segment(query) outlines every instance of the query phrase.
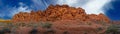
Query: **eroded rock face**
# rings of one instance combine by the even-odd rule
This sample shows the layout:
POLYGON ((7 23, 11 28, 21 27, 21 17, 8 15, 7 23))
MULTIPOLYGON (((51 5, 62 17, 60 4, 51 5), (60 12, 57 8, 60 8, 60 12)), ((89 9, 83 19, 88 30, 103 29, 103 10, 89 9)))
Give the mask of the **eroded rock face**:
MULTIPOLYGON (((35 22, 33 23, 43 21, 43 23, 47 21, 52 21, 50 22, 52 25, 50 29, 53 29, 55 32, 55 34, 63 34, 65 30, 66 32, 67 30, 68 34, 89 34, 87 33, 92 34, 100 34, 104 33, 107 28, 107 26, 105 26, 110 24, 108 23, 101 23, 101 21, 104 22, 110 22, 109 18, 108 18, 103 14, 96 15, 94 14, 86 14, 84 9, 80 8, 78 8, 70 7, 66 5, 63 5, 59 6, 61 5, 57 5, 55 6, 51 5, 44 11, 39 11, 41 10, 37 11, 34 11, 36 12, 32 11, 30 13, 22 12, 19 13, 13 16, 12 22, 18 23, 19 22, 23 22, 27 23, 27 21, 29 25, 29 22, 35 22)), ((38 28, 38 30, 42 33, 43 33, 47 30, 49 29, 42 28, 40 25, 38 28)), ((21 32, 25 33, 26 30, 26 34, 28 30, 25 29, 31 29, 27 27, 25 28, 18 29, 16 29, 21 31, 21 32), (21 30, 22 29, 22 31, 21 30)))
POLYGON ((110 21, 105 15, 101 14, 97 15, 93 14, 86 14, 84 9, 80 8, 69 7, 68 5, 57 5, 55 6, 51 5, 44 11, 35 11, 37 12, 31 11, 31 13, 21 12, 13 16, 12 21, 15 22, 29 22, 34 21, 32 22, 46 21, 52 21, 65 20, 76 20, 85 21, 89 21, 93 20, 96 21, 100 21, 109 22, 110 21))

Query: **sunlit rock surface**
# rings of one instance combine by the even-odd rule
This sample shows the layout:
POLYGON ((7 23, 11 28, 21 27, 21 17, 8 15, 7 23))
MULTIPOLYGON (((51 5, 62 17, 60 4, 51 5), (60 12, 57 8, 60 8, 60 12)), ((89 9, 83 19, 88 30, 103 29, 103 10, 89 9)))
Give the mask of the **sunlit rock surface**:
MULTIPOLYGON (((31 22, 35 23, 39 23, 44 22, 42 23, 46 22, 50 22, 52 24, 51 28, 49 28, 52 29, 54 32, 54 34, 65 34, 66 31, 67 33, 68 34, 104 34, 106 30, 109 25, 110 20, 109 20, 108 16, 107 18, 104 14, 95 15, 97 14, 86 14, 84 9, 80 8, 68 7, 70 6, 64 5, 54 5, 56 6, 50 5, 47 9, 43 11, 39 10, 40 11, 32 11, 29 13, 25 12, 21 12, 13 16, 12 21, 12 22, 16 23, 20 23, 18 22, 23 23, 28 23, 29 24, 31 22)), ((38 28, 38 32, 39 30, 41 34, 44 34, 44 32, 47 32, 45 31, 50 30, 45 28, 42 28, 40 25, 38 28)), ((26 28, 22 28, 21 33, 28 33, 28 32, 27 28, 29 29, 29 27, 27 27, 26 28), (25 31, 27 32, 24 32, 25 31)))
POLYGON ((21 12, 15 15, 14 16, 12 19, 13 22, 28 22, 35 21, 33 22, 46 21, 52 21, 65 20, 76 20, 85 21, 89 21, 93 20, 96 21, 100 21, 109 22, 110 20, 103 14, 96 15, 94 14, 86 14, 84 9, 80 8, 69 7, 68 5, 55 5, 57 6, 50 5, 46 10, 42 11, 38 10, 40 11, 34 12, 36 11, 32 11, 29 13, 25 12, 21 12))

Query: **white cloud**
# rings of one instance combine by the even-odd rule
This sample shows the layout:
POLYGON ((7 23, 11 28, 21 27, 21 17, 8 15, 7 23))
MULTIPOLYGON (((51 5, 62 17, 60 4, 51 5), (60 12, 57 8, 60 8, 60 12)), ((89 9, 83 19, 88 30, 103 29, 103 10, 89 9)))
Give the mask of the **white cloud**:
POLYGON ((25 4, 21 2, 19 3, 20 7, 16 8, 13 7, 12 12, 10 15, 12 15, 12 16, 20 12, 28 12, 28 14, 31 10, 31 8, 30 10, 28 6, 24 6, 25 4))
POLYGON ((26 12, 30 12, 31 11, 27 6, 25 7, 21 6, 17 9, 18 13, 19 11, 26 12))
MULTIPOLYGON (((86 13, 89 14, 95 14, 104 13, 106 11, 103 10, 104 6, 112 0, 59 0, 55 3, 57 4, 61 4, 59 5, 66 4, 70 6, 78 8, 76 7, 83 7, 81 8, 85 9, 86 13)), ((31 8, 30 10, 28 6, 24 6, 25 4, 21 2, 19 3, 20 7, 13 9, 12 15, 16 14, 20 12, 30 12, 31 10, 31 8)), ((32 0, 34 4, 32 5, 38 9, 43 8, 41 7, 49 4, 45 3, 45 0, 44 2, 41 0, 32 0)), ((109 9, 110 8, 106 7, 105 8, 109 9)), ((109 6, 108 4, 107 6, 109 6)), ((44 8, 45 8, 45 7, 44 6, 44 8)))
POLYGON ((45 10, 48 5, 45 0, 32 0, 33 4, 30 5, 32 5, 34 9, 41 10, 45 10))
POLYGON ((73 7, 76 7, 84 5, 87 1, 90 1, 88 0, 59 0, 55 3, 62 5, 62 4, 66 4, 73 7))
MULTIPOLYGON (((110 2, 110 0, 94 0, 90 1, 86 4, 81 7, 84 8, 88 14, 95 14, 104 13, 104 10, 103 9, 106 4, 110 2)), ((109 6, 109 5, 108 4, 108 6, 109 6)))
MULTIPOLYGON (((89 14, 95 14, 104 13, 104 10, 103 9, 105 5, 111 1, 112 0, 58 0, 57 4, 61 4, 60 5, 64 4, 68 4, 69 6, 78 7, 83 7, 81 8, 85 9, 86 13, 89 14)), ((110 5, 106 5, 108 6, 110 5)), ((105 7, 107 8, 109 7, 105 7)))
POLYGON ((58 0, 58 4, 66 4, 71 5, 76 4, 78 0, 58 0))

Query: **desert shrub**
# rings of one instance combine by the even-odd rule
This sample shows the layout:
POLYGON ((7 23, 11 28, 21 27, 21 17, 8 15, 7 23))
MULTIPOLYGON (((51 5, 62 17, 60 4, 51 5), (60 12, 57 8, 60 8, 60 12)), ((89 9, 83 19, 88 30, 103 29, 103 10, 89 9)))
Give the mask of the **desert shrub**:
POLYGON ((104 29, 104 27, 99 27, 98 26, 97 31, 100 31, 104 29))
POLYGON ((29 25, 24 22, 19 22, 14 25, 24 27, 29 25))
POLYGON ((25 26, 29 27, 33 26, 33 24, 35 23, 30 23, 25 26))
POLYGON ((0 26, 6 26, 8 24, 0 22, 0 26))
POLYGON ((40 25, 36 23, 32 25, 34 26, 32 27, 36 28, 40 25))
POLYGON ((32 34, 37 34, 38 30, 33 28, 29 33, 32 34))
POLYGON ((97 21, 97 23, 102 25, 106 25, 106 22, 102 20, 101 21, 97 21))
POLYGON ((7 26, 5 26, 11 28, 15 26, 13 23, 7 23, 7 26))
POLYGON ((44 23, 41 24, 43 28, 51 28, 52 24, 48 22, 44 23))
POLYGON ((88 23, 88 25, 92 25, 92 23, 88 23))
POLYGON ((5 34, 3 30, 0 30, 0 34, 5 34))
POLYGON ((10 28, 5 28, 2 30, 6 33, 10 33, 11 32, 10 28))
POLYGON ((11 33, 11 32, 10 28, 2 28, 4 29, 0 30, 0 34, 11 33))
MULTIPOLYGON (((111 25, 107 28, 106 32, 107 34, 110 33, 114 34, 118 34, 119 31, 120 32, 119 30, 120 26, 120 25, 111 25)), ((119 34, 120 34, 120 33, 119 33, 119 34)))
POLYGON ((68 34, 68 31, 64 31, 63 34, 68 34))
POLYGON ((53 34, 56 32, 52 29, 47 29, 45 33, 44 31, 44 34, 51 34, 49 33, 53 34))
POLYGON ((84 34, 87 34, 87 32, 84 32, 84 34))

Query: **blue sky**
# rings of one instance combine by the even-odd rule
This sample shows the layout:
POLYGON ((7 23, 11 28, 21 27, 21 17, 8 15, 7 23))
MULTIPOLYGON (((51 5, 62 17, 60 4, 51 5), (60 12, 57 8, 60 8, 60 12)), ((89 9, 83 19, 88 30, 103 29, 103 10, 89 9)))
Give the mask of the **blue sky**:
POLYGON ((89 14, 96 14, 103 13, 104 14, 112 20, 120 20, 120 0, 0 0, 0 18, 5 19, 10 19, 16 14, 20 12, 30 12, 32 10, 36 11, 39 10, 44 10, 51 4, 56 5, 57 4, 61 5, 66 4, 72 7, 77 7, 75 8, 82 7, 84 10, 85 8, 86 13, 89 14))

